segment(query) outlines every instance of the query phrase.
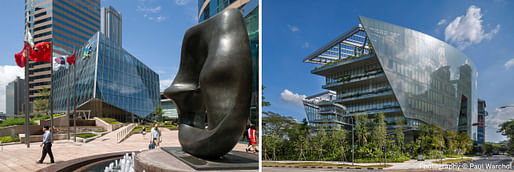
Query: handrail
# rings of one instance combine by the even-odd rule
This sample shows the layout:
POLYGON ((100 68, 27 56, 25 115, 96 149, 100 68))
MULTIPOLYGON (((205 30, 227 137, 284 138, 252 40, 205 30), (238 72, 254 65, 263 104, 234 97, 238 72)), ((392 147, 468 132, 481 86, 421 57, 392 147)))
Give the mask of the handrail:
POLYGON ((123 141, 126 137, 130 135, 131 131, 136 127, 136 124, 134 123, 129 124, 126 128, 125 128, 121 130, 117 133, 117 143, 119 143, 123 141))

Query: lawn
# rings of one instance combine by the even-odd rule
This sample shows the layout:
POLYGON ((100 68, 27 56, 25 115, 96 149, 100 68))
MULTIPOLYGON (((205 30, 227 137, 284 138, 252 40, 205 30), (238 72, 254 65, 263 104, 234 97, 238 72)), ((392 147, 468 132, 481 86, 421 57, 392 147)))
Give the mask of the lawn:
POLYGON ((90 133, 80 133, 82 134, 78 134, 75 136, 82 138, 88 138, 96 136, 96 134, 90 133))
POLYGON ((313 162, 300 162, 288 163, 268 162, 262 162, 262 165, 265 166, 286 166, 311 167, 341 167, 360 168, 383 168, 390 167, 393 165, 388 165, 385 167, 383 166, 385 165, 356 165, 336 164, 329 163, 313 162))
MULTIPOLYGON (((447 164, 451 164, 460 163, 472 161, 472 159, 470 158, 464 158, 460 159, 451 159, 443 160, 442 163, 447 164)), ((433 161, 433 163, 441 164, 441 161, 439 160, 435 160, 437 161, 433 161)))
POLYGON ((96 130, 95 132, 101 133, 107 131, 105 130, 96 130))
POLYGON ((99 118, 111 125, 120 123, 122 123, 113 118, 99 118))

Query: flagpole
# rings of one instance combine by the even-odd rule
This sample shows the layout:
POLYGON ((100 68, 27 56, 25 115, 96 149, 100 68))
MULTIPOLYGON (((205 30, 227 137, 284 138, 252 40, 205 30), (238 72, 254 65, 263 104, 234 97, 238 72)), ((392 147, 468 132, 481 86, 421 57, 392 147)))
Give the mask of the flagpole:
MULTIPOLYGON (((70 71, 71 69, 69 68, 67 70, 66 68, 67 76, 67 93, 66 91, 67 99, 67 114, 66 112, 67 120, 67 124, 66 124, 68 127, 67 132, 68 136, 68 140, 70 140, 70 124, 69 126, 70 120, 69 121, 70 115, 70 103, 71 99, 70 88, 70 84, 69 79, 70 81, 70 76, 68 76, 72 73, 70 71)), ((66 61, 65 59, 66 63, 67 63, 67 58, 66 61)), ((70 67, 72 66, 68 66, 70 67)))
MULTIPOLYGON (((51 62, 51 71, 50 75, 51 81, 50 80, 51 84, 50 95, 49 100, 50 106, 51 124, 51 130, 53 134, 54 132, 54 124, 53 107, 53 87, 54 89, 53 80, 53 62, 51 62)), ((53 30, 52 32, 52 38, 50 48, 50 53, 51 57, 49 58, 53 59, 53 30)))
MULTIPOLYGON (((30 126, 29 119, 30 115, 30 111, 29 92, 30 94, 29 87, 29 69, 28 71, 29 65, 29 46, 26 46, 25 52, 26 50, 25 59, 25 81, 26 87, 25 102, 25 113, 24 111, 25 117, 25 141, 27 148, 30 148, 30 129, 29 124, 30 126)), ((28 43, 24 41, 25 44, 29 44, 28 43)), ((26 29, 26 32, 28 32, 28 29, 26 29)))
POLYGON ((74 142, 76 142, 77 127, 76 126, 76 88, 77 90, 76 85, 76 65, 75 63, 76 63, 76 59, 75 58, 75 62, 73 65, 74 74, 73 85, 73 111, 74 127, 74 131, 75 133, 74 138, 74 142))
POLYGON ((29 48, 30 44, 29 41, 31 41, 28 34, 29 30, 29 26, 30 14, 29 12, 26 12, 25 27, 25 35, 24 44, 29 44, 29 46, 26 46, 25 51, 26 51, 25 56, 25 84, 26 88, 25 101, 25 113, 24 111, 25 117, 25 141, 27 148, 30 148, 30 126, 29 128, 30 123, 29 119, 30 115, 30 111, 29 92, 30 94, 29 85, 29 69, 28 71, 29 65, 29 56, 30 56, 29 52, 29 48))

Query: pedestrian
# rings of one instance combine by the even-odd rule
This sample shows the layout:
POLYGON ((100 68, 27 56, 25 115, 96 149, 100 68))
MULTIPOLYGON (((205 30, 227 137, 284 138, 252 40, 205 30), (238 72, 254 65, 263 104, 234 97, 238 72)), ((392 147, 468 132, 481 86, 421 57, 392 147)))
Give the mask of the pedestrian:
POLYGON ((249 134, 250 140, 252 147, 254 153, 258 152, 256 145, 257 143, 257 136, 255 128, 255 125, 252 124, 250 127, 250 131, 249 134))
POLYGON ((143 138, 145 138, 146 132, 146 127, 144 126, 142 126, 142 132, 143 138))
POLYGON ((42 129, 44 133, 43 138, 42 144, 41 142, 40 147, 43 147, 41 159, 38 161, 36 162, 40 164, 43 163, 47 153, 48 153, 50 157, 51 163, 54 163, 54 159, 51 147, 52 147, 52 134, 50 130, 49 131, 49 126, 46 126, 42 129))
POLYGON ((158 127, 158 126, 157 122, 152 129, 151 131, 153 144, 154 146, 154 148, 160 145, 161 139, 161 133, 158 127))
POLYGON ((248 141, 248 146, 247 144, 246 152, 249 152, 251 149, 251 142, 249 137, 250 129, 250 125, 248 125, 247 124, 246 129, 243 134, 243 139, 246 141, 248 141))

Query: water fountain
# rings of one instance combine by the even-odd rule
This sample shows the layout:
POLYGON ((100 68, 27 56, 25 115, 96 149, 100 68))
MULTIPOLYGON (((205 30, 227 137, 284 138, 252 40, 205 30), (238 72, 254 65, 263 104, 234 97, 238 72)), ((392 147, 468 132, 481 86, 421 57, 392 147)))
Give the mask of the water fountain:
MULTIPOLYGON (((130 156, 127 152, 121 159, 120 159, 110 163, 109 164, 108 166, 105 166, 104 172, 134 172, 134 160, 135 154, 133 151, 130 156)), ((145 172, 144 169, 143 172, 145 172)))

